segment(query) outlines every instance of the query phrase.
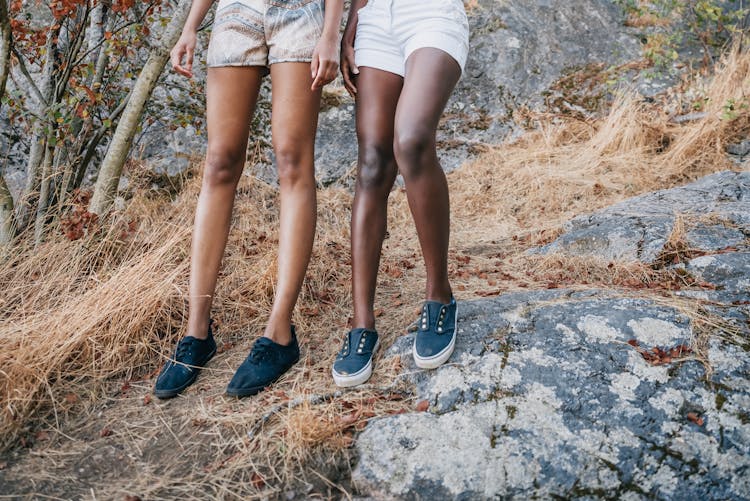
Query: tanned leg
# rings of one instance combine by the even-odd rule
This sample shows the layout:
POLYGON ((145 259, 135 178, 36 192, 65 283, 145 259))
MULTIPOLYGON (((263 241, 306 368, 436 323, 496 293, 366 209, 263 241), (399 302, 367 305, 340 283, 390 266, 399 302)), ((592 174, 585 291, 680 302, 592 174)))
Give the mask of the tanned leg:
POLYGON ((316 225, 316 186, 314 174, 314 144, 320 101, 320 90, 310 91, 312 82, 309 63, 278 63, 271 65, 272 91, 272 135, 280 186, 280 219, 277 282, 273 307, 264 335, 279 344, 286 345, 291 341, 290 327, 293 309, 299 294, 311 255, 316 225))
POLYGON ((208 145, 201 190, 197 205, 192 239, 188 330, 186 334, 204 340, 207 336, 209 315, 218 275, 228 236, 236 187, 245 163, 250 120, 255 108, 262 76, 262 68, 250 67, 209 68, 207 80, 207 117, 208 145))
POLYGON ((414 219, 425 263, 427 276, 426 299, 448 304, 451 296, 451 287, 448 279, 447 260, 449 240, 449 197, 446 179, 436 154, 435 135, 439 120, 452 91, 460 76, 460 68, 457 62, 445 52, 432 48, 422 48, 413 52, 406 62, 406 74, 396 113, 394 151, 401 173, 404 178, 410 209, 414 219))
POLYGON ((376 284, 382 245, 386 233, 388 197, 397 174, 397 168, 393 152, 394 124, 397 103, 402 88, 403 80, 399 75, 367 67, 361 67, 357 82, 356 113, 356 126, 359 149, 356 183, 351 222, 352 288, 354 307, 353 327, 375 328, 375 318, 373 313, 376 284))

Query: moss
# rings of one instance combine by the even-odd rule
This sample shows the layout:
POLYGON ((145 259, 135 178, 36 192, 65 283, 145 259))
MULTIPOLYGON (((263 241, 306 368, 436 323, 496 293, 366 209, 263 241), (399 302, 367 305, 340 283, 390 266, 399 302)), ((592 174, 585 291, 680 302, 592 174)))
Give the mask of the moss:
POLYGON ((726 398, 722 393, 718 392, 717 391, 715 398, 716 409, 720 411, 721 409, 722 411, 723 406, 727 399, 726 398))
POLYGON ((509 404, 506 408, 507 414, 508 414, 508 418, 512 420, 513 419, 515 418, 517 411, 517 407, 510 405, 509 404))

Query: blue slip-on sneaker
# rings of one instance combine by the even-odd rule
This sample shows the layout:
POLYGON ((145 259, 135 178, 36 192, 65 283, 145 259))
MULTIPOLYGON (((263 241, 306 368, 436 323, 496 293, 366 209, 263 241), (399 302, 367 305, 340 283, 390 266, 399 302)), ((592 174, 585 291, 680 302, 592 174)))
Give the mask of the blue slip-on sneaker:
POLYGON ((434 369, 441 365, 449 359, 454 350, 457 332, 457 307, 455 298, 451 298, 450 303, 445 304, 435 301, 426 301, 423 306, 413 347, 413 356, 417 367, 425 369, 434 369))
POLYGON ((260 338, 256 340, 249 354, 235 373, 226 390, 227 396, 242 397, 256 394, 277 380, 299 360, 300 354, 294 326, 291 326, 291 341, 289 345, 281 345, 265 337, 260 338))
POLYGON ((374 329, 357 328, 348 332, 341 349, 332 367, 332 373, 334 381, 339 387, 349 387, 358 385, 367 381, 372 374, 373 356, 379 345, 378 334, 374 329))
POLYGON ((212 331, 211 322, 209 322, 208 335, 207 339, 203 340, 190 336, 185 337, 179 341, 173 357, 166 362, 156 381, 153 392, 156 397, 163 399, 175 397, 195 381, 200 371, 214 355, 217 349, 212 331))

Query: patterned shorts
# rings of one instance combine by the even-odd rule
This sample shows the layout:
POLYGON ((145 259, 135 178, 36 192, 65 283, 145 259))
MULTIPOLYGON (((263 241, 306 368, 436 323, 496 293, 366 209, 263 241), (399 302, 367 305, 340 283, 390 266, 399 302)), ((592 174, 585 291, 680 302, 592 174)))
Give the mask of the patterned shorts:
POLYGON ((217 8, 207 55, 207 65, 211 67, 232 66, 266 66, 281 62, 311 62, 313 51, 323 31, 324 19, 324 0, 220 0, 217 8))

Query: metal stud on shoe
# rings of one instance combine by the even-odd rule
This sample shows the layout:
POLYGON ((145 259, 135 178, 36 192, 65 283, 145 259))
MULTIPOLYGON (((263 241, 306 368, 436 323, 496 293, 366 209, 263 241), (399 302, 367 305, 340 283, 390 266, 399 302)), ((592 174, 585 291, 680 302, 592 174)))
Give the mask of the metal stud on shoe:
POLYGON ((377 348, 378 344, 378 335, 376 331, 362 328, 351 329, 344 342, 350 346, 356 344, 357 349, 344 352, 337 358, 332 367, 332 373, 334 381, 338 386, 347 387, 359 385, 367 381, 371 375, 373 364, 372 360, 373 354, 377 348))
POLYGON ((424 369, 433 369, 448 361, 455 347, 457 331, 456 327, 457 317, 456 299, 452 298, 448 304, 441 304, 436 301, 426 301, 422 310, 420 328, 416 334, 412 350, 416 366, 424 369))

